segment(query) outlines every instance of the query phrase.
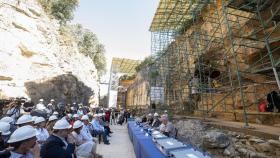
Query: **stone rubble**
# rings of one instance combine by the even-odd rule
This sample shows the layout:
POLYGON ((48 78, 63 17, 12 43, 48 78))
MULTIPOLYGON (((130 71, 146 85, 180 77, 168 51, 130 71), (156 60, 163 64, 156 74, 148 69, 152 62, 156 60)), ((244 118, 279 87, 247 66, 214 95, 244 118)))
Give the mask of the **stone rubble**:
POLYGON ((215 157, 220 158, 280 158, 280 140, 267 140, 253 136, 242 133, 230 131, 223 131, 206 126, 202 121, 193 119, 188 120, 181 120, 175 123, 175 125, 178 130, 179 139, 186 143, 190 143, 200 148, 209 153, 215 157))

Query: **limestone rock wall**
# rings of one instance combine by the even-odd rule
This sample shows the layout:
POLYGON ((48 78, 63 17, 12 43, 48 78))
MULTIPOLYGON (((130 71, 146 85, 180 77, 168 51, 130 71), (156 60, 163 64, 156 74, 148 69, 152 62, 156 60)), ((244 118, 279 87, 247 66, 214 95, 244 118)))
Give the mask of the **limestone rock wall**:
POLYGON ((59 99, 61 98, 67 101, 79 101, 86 102, 90 99, 93 105, 98 103, 98 92, 99 84, 97 80, 97 71, 94 64, 91 59, 78 52, 77 44, 68 40, 59 33, 59 23, 46 14, 40 5, 36 0, 1 0, 0 5, 0 98, 23 96, 28 97, 33 99, 44 98, 48 99, 52 97, 59 99), (59 84, 49 84, 55 79, 59 84), (43 84, 48 86, 38 87, 43 84), (81 98, 81 96, 87 96, 87 98, 81 98))

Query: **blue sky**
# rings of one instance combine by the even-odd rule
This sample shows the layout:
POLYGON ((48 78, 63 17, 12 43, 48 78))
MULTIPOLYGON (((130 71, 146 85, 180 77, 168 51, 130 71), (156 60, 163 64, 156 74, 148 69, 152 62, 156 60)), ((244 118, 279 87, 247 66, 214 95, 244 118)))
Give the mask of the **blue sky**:
MULTIPOLYGON (((159 2, 159 0, 80 0, 80 4, 75 13, 75 17, 72 23, 78 23, 82 24, 85 28, 89 29, 96 34, 100 42, 105 45, 107 62, 107 71, 109 72, 112 57, 117 57, 135 59, 143 59, 151 53, 151 34, 149 30, 150 25, 159 2)), ((107 94, 107 85, 102 84, 100 88, 101 88, 101 96, 107 94)), ((102 82, 108 82, 109 78, 109 73, 102 77, 102 82)))
POLYGON ((158 4, 160 0, 81 0, 80 5, 77 9, 75 13, 75 17, 72 23, 80 23, 86 28, 90 29, 94 33, 96 34, 101 43, 105 45, 106 52, 106 56, 108 60, 108 69, 110 64, 112 57, 120 57, 134 59, 143 59, 151 53, 151 34, 149 31, 149 27, 151 23, 158 4))

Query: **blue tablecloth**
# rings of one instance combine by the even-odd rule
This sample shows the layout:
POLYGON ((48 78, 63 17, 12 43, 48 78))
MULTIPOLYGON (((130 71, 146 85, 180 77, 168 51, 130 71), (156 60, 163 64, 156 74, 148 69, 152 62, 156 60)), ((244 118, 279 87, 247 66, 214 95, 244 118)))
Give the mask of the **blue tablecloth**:
POLYGON ((136 157, 139 158, 168 158, 162 154, 156 147, 150 136, 145 136, 145 134, 141 129, 140 127, 135 126, 135 122, 133 121, 129 121, 128 124, 128 130, 129 136, 133 144, 134 149, 136 157))

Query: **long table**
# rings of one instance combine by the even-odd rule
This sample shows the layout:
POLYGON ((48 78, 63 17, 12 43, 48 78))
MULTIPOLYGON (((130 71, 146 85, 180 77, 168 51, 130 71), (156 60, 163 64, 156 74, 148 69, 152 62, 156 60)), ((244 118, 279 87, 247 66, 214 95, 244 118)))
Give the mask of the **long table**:
POLYGON ((141 131, 141 128, 137 126, 135 126, 135 121, 129 121, 127 125, 128 127, 128 133, 131 141, 132 141, 134 149, 136 156, 136 158, 167 158, 167 156, 163 155, 163 154, 155 145, 153 141, 151 136, 147 136, 146 137, 145 132, 141 131))

